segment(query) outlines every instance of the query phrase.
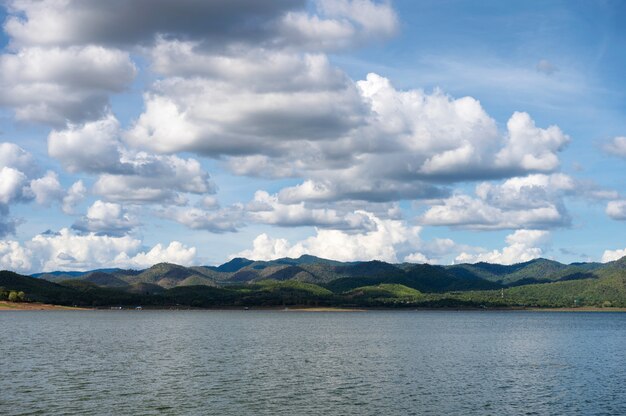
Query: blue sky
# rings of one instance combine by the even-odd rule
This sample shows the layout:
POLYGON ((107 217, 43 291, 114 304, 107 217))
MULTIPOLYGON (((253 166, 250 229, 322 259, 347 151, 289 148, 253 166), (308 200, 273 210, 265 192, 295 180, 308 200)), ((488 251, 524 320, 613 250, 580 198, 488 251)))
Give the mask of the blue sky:
POLYGON ((512 2, 331 0, 217 1, 148 1, 9 1, 2 2, 0 48, 0 267, 22 272, 117 267, 141 268, 162 261, 184 264, 219 264, 234 256, 263 259, 310 254, 341 260, 378 260, 443 263, 486 261, 509 264, 543 256, 561 261, 610 261, 625 255, 624 224, 626 217, 626 93, 623 78, 626 68, 626 4, 618 1, 544 1, 512 2))

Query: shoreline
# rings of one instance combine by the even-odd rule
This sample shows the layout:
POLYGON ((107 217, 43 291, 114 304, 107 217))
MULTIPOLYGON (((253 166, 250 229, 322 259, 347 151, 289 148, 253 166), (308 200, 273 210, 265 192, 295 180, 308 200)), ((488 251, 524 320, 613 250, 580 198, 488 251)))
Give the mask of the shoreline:
POLYGON ((529 312, 564 312, 573 313, 577 312, 610 313, 626 313, 626 307, 612 307, 608 308, 598 307, 560 307, 556 308, 536 307, 510 307, 488 308, 456 308, 452 307, 430 308, 426 307, 400 308, 360 307, 343 307, 339 306, 317 307, 295 306, 288 307, 263 306, 239 307, 241 306, 209 308, 187 307, 182 306, 172 307, 155 307, 147 306, 140 309, 131 306, 127 307, 111 306, 93 307, 77 307, 40 303, 0 301, 0 311, 19 311, 23 310, 36 311, 84 311, 88 310, 95 311, 120 311, 192 311, 236 311, 249 312, 262 311, 318 313, 323 312, 341 313, 379 311, 413 311, 417 312, 424 311, 444 311, 469 312, 473 311, 490 312, 522 311, 529 312))
POLYGON ((599 307, 579 307, 575 308, 567 307, 561 307, 559 308, 527 308, 526 310, 533 312, 619 312, 621 313, 626 312, 626 308, 620 307, 605 307, 607 308, 599 307))
POLYGON ((75 307, 59 305, 41 303, 33 302, 16 302, 0 301, 0 311, 21 311, 26 310, 35 311, 68 310, 91 310, 91 308, 75 307))

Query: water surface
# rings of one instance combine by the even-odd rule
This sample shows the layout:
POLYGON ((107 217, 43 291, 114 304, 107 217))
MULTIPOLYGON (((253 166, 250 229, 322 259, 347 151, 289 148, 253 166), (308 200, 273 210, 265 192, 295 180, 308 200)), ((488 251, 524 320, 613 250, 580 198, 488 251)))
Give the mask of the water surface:
POLYGON ((177 414, 194 415, 431 415, 452 414, 465 415, 504 414, 551 415, 626 415, 626 314, 616 313, 370 311, 362 313, 255 311, 143 311, 0 311, 1 339, 0 414, 135 415, 177 414))

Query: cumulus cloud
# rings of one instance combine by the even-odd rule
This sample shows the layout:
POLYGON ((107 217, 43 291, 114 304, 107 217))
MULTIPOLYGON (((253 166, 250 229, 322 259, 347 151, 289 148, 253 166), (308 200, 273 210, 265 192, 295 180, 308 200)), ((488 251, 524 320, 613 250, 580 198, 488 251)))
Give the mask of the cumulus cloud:
POLYGON ((334 179, 326 178, 319 180, 307 180, 300 184, 290 187, 283 188, 278 194, 280 201, 286 203, 294 203, 298 201, 331 202, 351 200, 375 202, 388 202, 401 200, 422 199, 431 199, 447 196, 448 190, 420 181, 411 181, 405 182, 395 179, 380 177, 374 177, 375 171, 368 173, 356 174, 352 169, 345 172, 338 172, 334 179))
MULTIPOLYGON (((181 151, 191 151, 213 157, 224 155, 280 154, 294 148, 296 142, 332 139, 342 135, 363 122, 363 106, 356 88, 343 75, 331 70, 325 58, 308 58, 309 62, 301 64, 312 74, 303 76, 319 78, 317 85, 309 82, 296 82, 278 83, 274 87, 264 82, 264 77, 254 77, 245 82, 238 80, 231 82, 226 78, 192 78, 170 77, 156 83, 152 92, 145 95, 146 109, 125 137, 129 144, 156 152, 169 153, 181 151)), ((260 60, 253 65, 263 67, 262 72, 273 71, 277 80, 290 80, 290 76, 283 76, 282 62, 264 62, 260 60)))
POLYGON ((174 208, 170 207, 156 212, 160 217, 172 220, 194 230, 204 230, 215 233, 235 232, 246 224, 244 221, 245 217, 242 205, 233 205, 222 210, 217 206, 211 206, 204 208, 200 207, 180 208, 174 208))
POLYGON ((451 258, 453 258, 463 252, 468 252, 475 253, 485 251, 479 247, 476 247, 464 244, 460 244, 448 238, 436 238, 429 241, 423 241, 417 247, 418 251, 410 254, 405 257, 403 261, 410 262, 435 264, 439 264, 449 262, 451 258))
POLYGON ((9 212, 10 204, 17 202, 26 202, 32 199, 32 191, 30 190, 27 175, 17 169, 9 166, 16 163, 20 165, 20 160, 16 159, 6 158, 7 154, 19 155, 28 158, 31 156, 20 148, 12 144, 4 143, 0 145, 0 237, 4 237, 9 234, 14 234, 19 221, 10 217, 9 212))
POLYGON ((31 154, 23 149, 15 143, 4 142, 0 144, 0 167, 7 167, 15 169, 22 172, 26 172, 31 175, 35 172, 32 171, 36 169, 36 164, 31 154))
POLYGON ((622 257, 626 256, 626 247, 625 249, 609 250, 605 250, 602 256, 602 262, 605 263, 621 259, 622 257))
MULTIPOLYGON (((398 89, 386 78, 372 73, 357 82, 333 65, 326 54, 394 35, 400 23, 389 1, 357 0, 280 0, 265 3, 254 0, 131 0, 8 0, 5 31, 10 38, 7 52, 0 59, 0 105, 13 108, 17 119, 50 123, 56 127, 48 136, 48 152, 67 172, 97 175, 91 192, 99 198, 74 225, 77 237, 120 238, 140 225, 127 207, 138 204, 163 204, 152 213, 200 231, 234 232, 249 222, 285 227, 317 226, 316 236, 293 244, 261 235, 250 253, 265 256, 303 252, 348 258, 436 259, 462 247, 446 240, 418 244, 412 236, 415 230, 383 207, 399 200, 435 200, 420 219, 425 224, 478 229, 525 228, 542 229, 566 225, 570 220, 562 198, 580 184, 556 172, 559 168, 559 155, 570 139, 558 126, 537 126, 529 114, 515 111, 502 129, 474 97, 451 97, 440 90, 398 89), (210 158, 236 175, 277 178, 298 178, 273 194, 258 191, 251 202, 221 208, 214 197, 216 187, 198 160, 176 154, 186 151, 210 158), (151 83, 143 96, 144 110, 124 128, 109 109, 109 96, 129 88, 139 68, 132 61, 140 54, 145 60, 151 83), (473 196, 449 193, 452 183, 494 179, 509 179, 502 184, 480 183, 473 196), (193 207, 186 206, 190 199, 205 201, 193 207)), ((31 161, 16 148, 0 148, 0 206, 8 214, 8 204, 34 200, 44 205, 59 201, 65 213, 72 213, 88 192, 81 180, 64 193, 56 174, 26 170, 31 161)), ((142 259, 165 255, 171 248, 160 246, 145 252, 142 259)), ((0 227, 10 230, 14 222, 7 217, 0 227)), ((129 263, 139 252, 125 250, 129 263)), ((71 253, 60 253, 58 258, 79 259, 71 253)), ((174 245, 172 252, 189 253, 174 245)), ((547 64, 536 67, 548 73, 547 64)))
POLYGON ((39 176, 39 169, 30 154, 20 147, 12 143, 0 143, 0 237, 14 233, 15 228, 19 221, 9 216, 10 206, 17 203, 28 203, 34 201, 41 205, 48 206, 53 203, 59 203, 67 196, 60 183, 57 174, 52 171, 47 171, 43 176, 39 176))
POLYGON ((529 230, 524 229, 518 230, 506 237, 507 246, 499 250, 494 250, 490 252, 477 253, 470 253, 464 252, 455 258, 455 263, 470 263, 485 262, 503 264, 513 264, 528 261, 540 257, 545 253, 543 248, 548 241, 550 236, 549 232, 540 230, 529 230))
POLYGON ((347 80, 345 74, 330 65, 326 56, 320 53, 300 53, 292 51, 269 49, 234 47, 220 52, 204 50, 199 42, 166 39, 160 38, 150 52, 153 70, 161 75, 176 77, 201 77, 209 79, 217 79, 231 83, 238 83, 256 91, 269 91, 283 90, 287 91, 326 89, 341 87, 347 80))
POLYGON ((282 226, 314 226, 322 228, 368 230, 376 226, 371 220, 369 213, 362 211, 342 212, 336 209, 307 207, 304 202, 287 204, 281 203, 277 195, 271 195, 264 191, 257 191, 252 201, 246 205, 246 210, 249 218, 254 222, 282 226))
POLYGON ((316 0, 317 8, 315 15, 300 11, 287 13, 280 23, 280 29, 284 37, 278 43, 291 44, 295 43, 299 46, 310 49, 333 50, 357 45, 372 38, 386 38, 395 34, 398 28, 398 20, 395 12, 388 2, 378 3, 367 0, 316 0))
POLYGON ((545 175, 537 174, 524 177, 512 178, 498 185, 484 182, 476 186, 475 193, 477 198, 462 194, 457 194, 430 207, 420 218, 420 222, 425 225, 450 226, 462 228, 487 230, 493 229, 540 228, 550 228, 568 225, 570 218, 562 201, 563 195, 574 190, 577 183, 569 176, 562 174, 545 175))
POLYGON ((23 199, 25 198, 24 191, 27 181, 26 175, 18 170, 4 166, 0 171, 0 204, 6 205, 16 200, 23 199))
POLYGON ((48 205, 52 202, 57 202, 63 199, 65 193, 59 181, 58 175, 54 171, 49 171, 40 177, 32 176, 27 173, 38 172, 30 154, 18 146, 12 143, 4 143, 0 145, 0 204, 7 206, 14 202, 28 202, 33 200, 42 205, 48 205), (25 169, 26 173, 13 167, 14 166, 25 169), (10 155, 16 155, 15 159, 11 159, 10 155))
POLYGON ((333 200, 354 199, 380 202, 402 199, 431 198, 444 194, 434 183, 510 177, 535 172, 551 172, 559 167, 558 154, 570 139, 557 127, 538 128, 527 113, 514 113, 507 124, 507 132, 500 133, 495 122, 484 110, 478 101, 470 97, 455 99, 438 91, 428 94, 420 90, 397 91, 386 78, 370 73, 365 80, 355 83, 329 65, 327 59, 318 55, 293 56, 280 54, 261 64, 254 54, 229 58, 193 51, 193 46, 170 42, 158 45, 157 67, 171 75, 153 86, 153 90, 145 96, 146 110, 125 134, 125 139, 130 145, 161 153, 189 151, 216 158, 226 158, 226 166, 238 175, 306 178, 300 187, 283 192, 333 200), (258 67, 259 76, 244 83, 240 78, 254 71, 258 67), (197 75, 189 78, 174 75, 179 72, 197 75), (230 71, 219 69, 231 65, 230 71))
MULTIPOLYGON (((328 201, 346 200, 383 201, 440 197, 446 192, 434 183, 502 177, 538 171, 551 171, 559 167, 557 154, 568 139, 557 127, 537 128, 526 113, 514 113, 505 132, 499 132, 496 123, 473 97, 453 98, 439 91, 397 90, 387 79, 372 73, 357 83, 329 62, 326 52, 393 35, 398 28, 398 19, 389 1, 357 0, 280 1, 267 3, 245 0, 230 2, 161 1, 111 2, 62 0, 30 1, 9 1, 9 16, 5 28, 17 53, 7 57, 8 75, 59 87, 60 94, 30 94, 34 97, 51 97, 49 102, 32 104, 46 109, 30 112, 45 118, 72 122, 49 135, 49 151, 68 171, 103 174, 95 188, 114 195, 105 197, 119 202, 121 193, 130 190, 119 183, 132 177, 111 177, 133 169, 128 150, 119 142, 120 124, 107 111, 107 95, 124 89, 137 71, 126 51, 140 44, 134 51, 144 53, 158 78, 144 95, 145 110, 123 134, 125 146, 165 154, 192 152, 220 160, 237 175, 301 178, 305 182, 328 188, 328 201), (81 99, 80 115, 58 97, 72 101, 72 94, 65 94, 65 84, 81 99), (46 59, 52 63, 50 72, 37 70, 46 59)), ((175 199, 181 195, 160 195, 148 186, 140 200, 175 199)))
POLYGON ((153 44, 158 38, 185 39, 202 42, 204 48, 219 49, 219 45, 235 44, 261 47, 300 48, 320 50, 333 50, 357 45, 367 40, 390 37, 399 28, 396 14, 389 3, 366 0, 320 0, 309 2, 302 0, 275 0, 271 2, 261 2, 254 0, 221 0, 205 2, 190 0, 141 0, 130 2, 119 0, 103 2, 95 0, 53 0, 39 1, 13 0, 8 2, 9 16, 5 24, 5 30, 11 37, 13 47, 43 46, 100 45, 119 47, 153 44))
POLYGON ((134 79, 136 69, 127 52, 94 46, 58 48, 31 47, 0 55, 0 87, 4 92, 0 97, 0 105, 13 108, 17 120, 43 122, 62 126, 67 120, 79 122, 100 117, 108 109, 108 94, 124 90, 134 79))
POLYGON ((48 171, 43 177, 31 180, 27 192, 33 196, 37 203, 41 205, 49 205, 53 202, 60 202, 64 197, 65 193, 58 179, 58 175, 54 172, 48 171))
POLYGON ((87 193, 87 189, 84 184, 82 180, 78 180, 68 190, 62 202, 62 209, 64 213, 69 214, 74 214, 74 209, 79 203, 83 201, 87 193))
POLYGON ((187 247, 177 241, 171 242, 166 248, 160 243, 149 249, 143 248, 141 241, 127 236, 120 237, 102 236, 91 233, 84 235, 78 235, 67 229, 63 229, 56 233, 40 234, 22 244, 15 241, 0 241, 0 268, 26 273, 59 270, 86 270, 102 267, 144 268, 159 262, 170 262, 185 265, 191 265, 195 262, 196 249, 192 247, 187 247))
POLYGON ((425 225, 434 225, 439 226, 443 225, 471 229, 511 229, 526 225, 548 227, 558 225, 564 225, 564 217, 557 207, 552 205, 521 210, 507 210, 489 205, 480 199, 475 199, 465 195, 456 195, 445 200, 443 205, 437 205, 429 208, 421 218, 421 223, 425 225))
POLYGON ((434 264, 438 261, 431 259, 430 260, 427 256, 420 252, 415 252, 404 257, 404 262, 415 263, 430 264, 434 264))
POLYGON ((157 244, 148 251, 142 251, 132 256, 125 252, 119 253, 114 262, 122 267, 134 267, 145 268, 161 262, 165 262, 188 266, 192 265, 195 261, 196 251, 196 247, 188 247, 178 241, 174 241, 165 247, 161 243, 157 244))
POLYGON ((88 209, 87 214, 76 222, 72 227, 73 229, 85 232, 92 232, 100 235, 121 236, 126 234, 139 225, 138 219, 119 204, 104 202, 97 199, 88 209))
POLYGON ((606 212, 609 217, 615 220, 626 220, 626 200, 617 200, 608 202, 606 209, 606 212))
POLYGON ((304 254, 309 254, 325 258, 343 261, 352 261, 377 259, 389 262, 398 262, 398 250, 406 250, 406 246, 412 246, 419 243, 419 237, 420 227, 407 226, 403 221, 395 220, 382 220, 370 213, 362 212, 361 214, 368 216, 371 222, 375 224, 375 228, 368 231, 353 233, 337 230, 316 229, 316 235, 292 244, 285 239, 271 237, 266 234, 261 234, 254 239, 252 249, 245 250, 231 257, 244 257, 252 259, 267 260, 283 257, 298 257, 304 254))
POLYGON ((0 267, 3 269, 15 271, 31 271, 32 263, 33 259, 32 259, 30 251, 21 246, 17 241, 0 241, 0 267))
POLYGON ((626 158, 626 137, 622 136, 614 138, 603 146, 603 148, 606 152, 614 155, 619 157, 626 158))
POLYGON ((93 187, 93 192, 109 200, 119 202, 146 203, 167 203, 182 204, 186 203, 183 193, 199 194, 215 193, 215 185, 210 179, 209 175, 196 159, 185 159, 175 156, 160 156, 139 152, 124 160, 131 170, 130 174, 101 174, 93 187))
POLYGON ((496 166, 508 167, 522 171, 538 171, 547 172, 555 170, 559 165, 559 160, 557 155, 571 139, 556 126, 551 126, 546 129, 538 128, 527 113, 515 112, 507 123, 508 135, 505 147, 496 154, 496 166))
POLYGON ((59 160, 66 170, 73 172, 83 172, 99 174, 98 179, 94 185, 93 192, 111 201, 139 203, 171 203, 180 204, 185 202, 184 193, 202 194, 215 192, 215 185, 210 179, 209 175, 195 158, 184 159, 177 156, 165 156, 133 151, 124 146, 120 140, 121 130, 119 122, 112 114, 108 114, 105 118, 80 124, 73 124, 62 130, 54 130, 48 137, 48 146, 49 154, 59 160))
POLYGON ((119 122, 111 113, 102 119, 79 124, 72 124, 61 130, 53 130, 48 137, 48 152, 50 156, 56 158, 68 172, 88 172, 92 173, 111 172, 122 172, 130 170, 128 166, 124 166, 120 160, 122 151, 121 145, 119 141, 120 127, 119 122))
POLYGON ((198 39, 205 39, 207 43, 231 41, 258 43, 276 34, 276 30, 267 22, 277 21, 287 11, 306 6, 305 0, 277 0, 270 2, 260 2, 256 0, 217 0, 207 1, 185 0, 137 0, 130 2, 123 0, 111 0, 104 2, 97 0, 48 0, 42 1, 12 0, 7 3, 10 15, 5 24, 5 30, 11 37, 14 45, 84 45, 95 44, 121 46, 131 46, 137 44, 150 44, 158 34, 170 37, 190 37, 198 39))
POLYGON ((32 155, 14 143, 5 142, 0 144, 0 204, 5 206, 13 202, 23 202, 32 198, 32 194, 28 187, 30 178, 34 176, 38 170, 35 165, 32 155))

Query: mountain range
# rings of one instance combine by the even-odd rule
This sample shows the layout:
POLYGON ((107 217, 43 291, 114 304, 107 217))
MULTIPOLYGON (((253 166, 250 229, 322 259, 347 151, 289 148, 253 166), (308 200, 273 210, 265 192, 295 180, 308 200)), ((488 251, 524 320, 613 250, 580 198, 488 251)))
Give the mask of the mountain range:
POLYGON ((0 289, 24 291, 29 299, 54 303, 88 305, 126 304, 212 306, 312 304, 333 305, 396 306, 406 305, 429 306, 626 306, 626 257, 610 263, 581 263, 565 264, 542 258, 512 265, 482 263, 445 266, 407 263, 393 264, 380 261, 341 262, 305 255, 298 258, 286 258, 260 262, 239 257, 219 266, 201 266, 187 267, 162 262, 144 270, 102 269, 82 272, 62 271, 35 274, 29 277, 7 272, 0 272, 0 289))

